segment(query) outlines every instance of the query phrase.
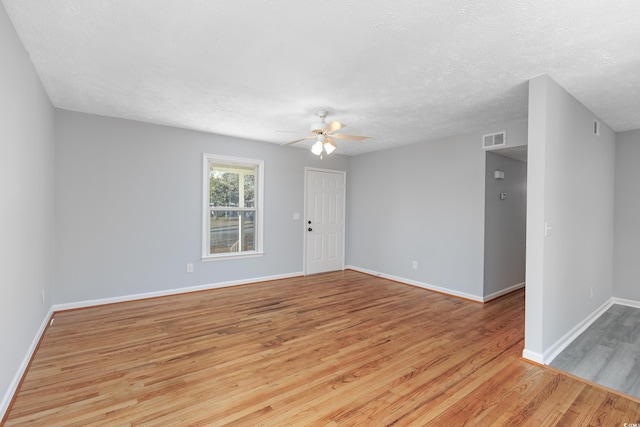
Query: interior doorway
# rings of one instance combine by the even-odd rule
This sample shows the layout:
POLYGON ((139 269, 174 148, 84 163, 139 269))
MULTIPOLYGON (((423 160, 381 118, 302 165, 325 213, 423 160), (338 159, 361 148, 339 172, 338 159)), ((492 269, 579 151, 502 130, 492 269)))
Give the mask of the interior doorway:
POLYGON ((526 254, 526 208, 527 186, 527 145, 486 151, 485 200, 484 269, 483 300, 488 301, 525 286, 526 254))

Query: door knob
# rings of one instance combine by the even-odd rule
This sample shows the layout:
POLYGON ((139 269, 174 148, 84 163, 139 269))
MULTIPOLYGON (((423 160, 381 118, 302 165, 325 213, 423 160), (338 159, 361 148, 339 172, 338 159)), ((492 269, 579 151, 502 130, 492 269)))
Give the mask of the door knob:
POLYGON ((311 224, 311 220, 310 221, 309 219, 308 224, 311 224))
POLYGON ((310 233, 312 230, 312 228, 309 227, 308 230, 310 233))

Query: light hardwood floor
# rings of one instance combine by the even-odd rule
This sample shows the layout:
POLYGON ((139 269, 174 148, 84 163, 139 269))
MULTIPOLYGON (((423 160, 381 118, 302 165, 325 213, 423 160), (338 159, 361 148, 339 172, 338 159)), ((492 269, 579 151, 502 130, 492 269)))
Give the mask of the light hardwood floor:
POLYGON ((519 359, 523 348, 524 296, 523 290, 482 305, 351 271, 346 271, 56 313, 53 326, 48 328, 7 417, 6 425, 80 426, 97 425, 202 426, 206 425, 269 426, 343 425, 348 426, 566 425, 571 426, 602 425, 609 426, 640 422, 640 403, 519 359))

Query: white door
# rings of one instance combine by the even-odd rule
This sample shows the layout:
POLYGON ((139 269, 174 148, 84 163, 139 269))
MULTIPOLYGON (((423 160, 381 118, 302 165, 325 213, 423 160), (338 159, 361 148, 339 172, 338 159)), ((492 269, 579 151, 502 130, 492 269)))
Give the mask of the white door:
POLYGON ((344 266, 345 188, 345 172, 307 169, 306 173, 305 242, 305 274, 313 274, 330 271, 343 270, 344 266))

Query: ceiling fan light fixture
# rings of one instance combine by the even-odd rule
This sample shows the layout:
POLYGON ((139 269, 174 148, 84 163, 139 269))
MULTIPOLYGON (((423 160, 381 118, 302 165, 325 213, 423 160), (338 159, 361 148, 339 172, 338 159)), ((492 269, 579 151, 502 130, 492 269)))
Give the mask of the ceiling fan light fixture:
POLYGON ((320 155, 322 153, 323 147, 323 143, 319 140, 312 146, 311 151, 312 153, 316 155, 320 155))
POLYGON ((328 155, 332 153, 336 148, 336 146, 330 142, 325 142, 324 145, 324 149, 327 154, 328 155))

